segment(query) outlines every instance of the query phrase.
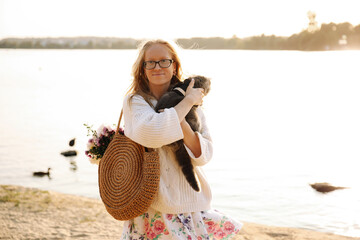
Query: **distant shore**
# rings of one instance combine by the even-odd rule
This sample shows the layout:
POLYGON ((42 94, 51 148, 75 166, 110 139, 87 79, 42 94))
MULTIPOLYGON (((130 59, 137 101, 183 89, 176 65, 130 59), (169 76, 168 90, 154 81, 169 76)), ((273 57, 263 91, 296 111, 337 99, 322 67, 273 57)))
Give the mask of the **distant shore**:
MULTIPOLYGON (((109 239, 120 239, 123 223, 112 218, 106 211, 100 200, 48 191, 39 190, 39 189, 8 185, 0 185, 0 239, 109 239)), ((315 239, 328 240, 349 240, 360 239, 324 233, 293 228, 275 227, 250 223, 244 223, 244 226, 235 240, 311 240, 315 239)))
MULTIPOLYGON (((288 37, 271 35, 262 35, 239 38, 235 35, 231 38, 215 37, 205 37, 177 38, 175 41, 184 49, 223 49, 260 50, 285 50, 308 51, 345 50, 360 50, 360 45, 359 41, 360 35, 360 25, 354 26, 348 22, 340 23, 332 23, 322 24, 321 27, 314 27, 311 29, 305 29, 288 37)), ((82 36, 84 37, 68 37, 46 38, 8 38, 0 39, 0 48, 9 49, 13 48, 16 49, 137 49, 138 45, 145 39, 106 37, 82 36)))

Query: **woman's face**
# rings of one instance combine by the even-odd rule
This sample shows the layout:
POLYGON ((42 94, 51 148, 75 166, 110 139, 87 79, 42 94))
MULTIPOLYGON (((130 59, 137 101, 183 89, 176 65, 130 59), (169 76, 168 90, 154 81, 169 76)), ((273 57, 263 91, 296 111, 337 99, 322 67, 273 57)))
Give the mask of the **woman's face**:
MULTIPOLYGON (((147 70, 144 66, 144 70, 148 80, 150 89, 160 88, 163 89, 167 89, 170 84, 172 78, 174 74, 175 70, 176 63, 172 63, 169 68, 161 68, 159 64, 160 63, 157 63, 154 69, 147 70)), ((168 50, 166 46, 162 44, 154 44, 147 49, 145 53, 144 61, 158 61, 166 59, 172 59, 172 57, 168 50)))

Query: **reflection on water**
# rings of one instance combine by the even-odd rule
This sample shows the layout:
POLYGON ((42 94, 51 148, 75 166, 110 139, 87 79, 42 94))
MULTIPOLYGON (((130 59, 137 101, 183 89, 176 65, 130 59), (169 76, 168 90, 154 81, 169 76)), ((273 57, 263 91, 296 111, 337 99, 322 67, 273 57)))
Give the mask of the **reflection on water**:
MULTIPOLYGON (((205 75, 212 78, 212 90, 203 103, 215 147, 213 161, 205 167, 214 195, 213 207, 229 212, 240 220, 274 225, 304 228, 360 237, 360 179, 355 166, 359 159, 360 131, 359 93, 360 87, 357 63, 351 59, 359 59, 360 51, 336 52, 240 51, 185 51, 182 56, 185 73, 205 75), (324 195, 313 190, 308 184, 316 182, 328 182, 338 186, 351 187, 324 195)), ((120 114, 122 99, 130 82, 130 70, 136 51, 130 50, 111 51, 91 50, 0 50, 0 160, 2 166, 0 170, 0 184, 16 184, 99 198, 97 186, 97 166, 89 163, 84 154, 87 138, 87 132, 84 123, 96 126, 116 123, 120 114), (34 178, 32 172, 44 171, 51 166, 51 177, 34 178), (77 150, 78 156, 65 157, 60 153, 69 150, 77 150), (76 144, 71 148, 68 141, 76 136, 76 144)))

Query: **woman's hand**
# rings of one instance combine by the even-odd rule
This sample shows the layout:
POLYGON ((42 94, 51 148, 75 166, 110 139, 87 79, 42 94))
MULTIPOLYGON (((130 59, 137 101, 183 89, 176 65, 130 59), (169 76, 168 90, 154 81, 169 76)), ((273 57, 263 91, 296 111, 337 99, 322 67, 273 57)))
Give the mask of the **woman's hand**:
POLYGON ((204 96, 204 89, 202 88, 193 88, 194 84, 194 79, 192 79, 189 85, 186 90, 185 97, 186 98, 190 100, 193 104, 191 105, 201 105, 202 103, 202 99, 204 96))
POLYGON ((201 88, 193 88, 194 84, 194 80, 192 79, 186 91, 184 99, 174 107, 178 115, 178 118, 180 122, 184 120, 185 117, 193 106, 194 105, 201 105, 202 103, 202 97, 204 96, 203 91, 205 91, 201 88))

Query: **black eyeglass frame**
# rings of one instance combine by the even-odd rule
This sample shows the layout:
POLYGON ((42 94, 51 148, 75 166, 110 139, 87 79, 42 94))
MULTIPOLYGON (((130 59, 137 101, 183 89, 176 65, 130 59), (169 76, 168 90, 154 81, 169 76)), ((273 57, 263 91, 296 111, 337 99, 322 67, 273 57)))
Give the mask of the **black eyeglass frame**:
POLYGON ((169 68, 172 64, 175 61, 171 59, 161 59, 163 60, 155 61, 144 61, 143 64, 144 68, 148 70, 152 70, 152 69, 156 68, 157 63, 158 64, 160 68, 169 68), (164 61, 165 60, 171 61, 170 62, 169 66, 165 67, 162 67, 160 63, 160 62, 164 61), (146 67, 147 63, 150 63, 151 62, 155 63, 154 67, 150 68, 148 68, 146 67))

